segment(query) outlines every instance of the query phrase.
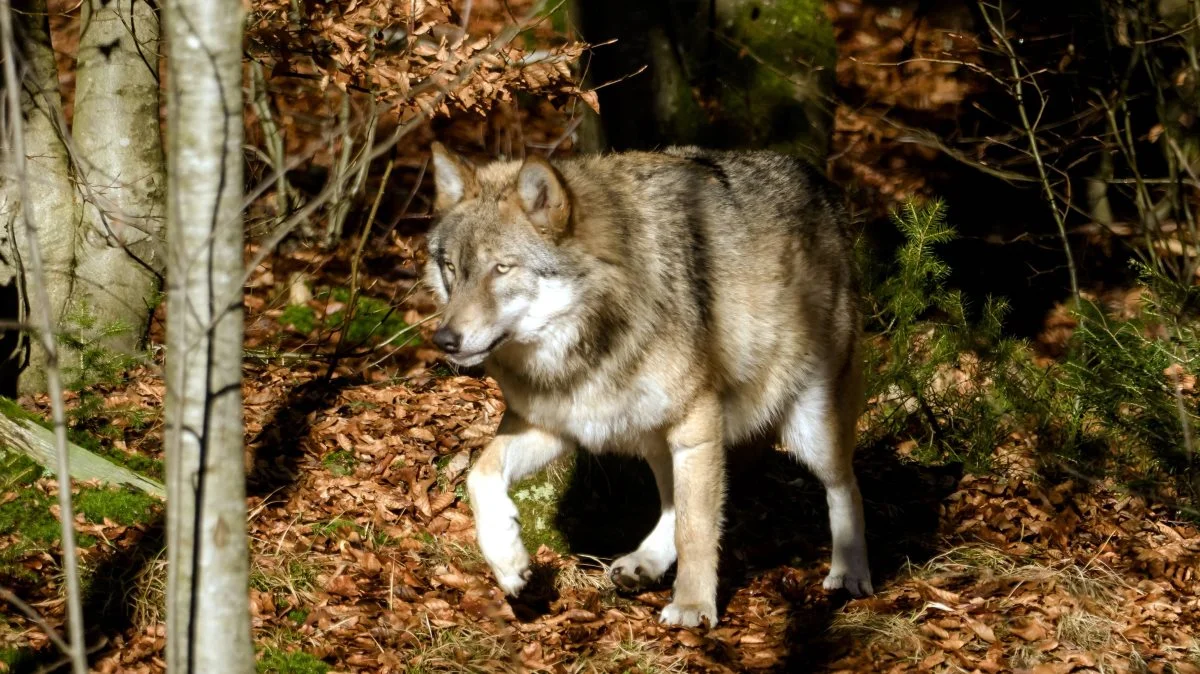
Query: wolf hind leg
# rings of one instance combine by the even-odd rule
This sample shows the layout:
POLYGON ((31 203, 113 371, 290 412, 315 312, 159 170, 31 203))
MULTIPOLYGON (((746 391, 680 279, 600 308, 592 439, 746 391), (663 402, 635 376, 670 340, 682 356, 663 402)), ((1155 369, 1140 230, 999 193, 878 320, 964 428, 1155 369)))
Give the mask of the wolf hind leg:
POLYGON ((852 463, 858 404, 853 381, 843 381, 841 388, 827 382, 815 382, 797 396, 782 425, 782 443, 790 453, 812 471, 825 486, 832 539, 832 556, 830 572, 822 584, 825 589, 831 591, 843 588, 857 598, 873 593, 868 561, 862 500, 852 463))
POLYGON ((616 559, 608 572, 615 585, 626 590, 642 589, 659 581, 676 560, 674 489, 671 456, 663 438, 659 438, 651 444, 641 447, 640 452, 648 462, 653 472, 660 500, 661 514, 657 524, 635 551, 616 559))
POLYGON ((495 437, 480 454, 467 478, 467 485, 476 526, 477 540, 483 555, 492 570, 501 589, 510 596, 517 596, 530 578, 530 557, 521 539, 516 507, 507 492, 511 485, 546 465, 569 449, 570 445, 561 438, 530 425, 515 413, 506 412, 495 437))

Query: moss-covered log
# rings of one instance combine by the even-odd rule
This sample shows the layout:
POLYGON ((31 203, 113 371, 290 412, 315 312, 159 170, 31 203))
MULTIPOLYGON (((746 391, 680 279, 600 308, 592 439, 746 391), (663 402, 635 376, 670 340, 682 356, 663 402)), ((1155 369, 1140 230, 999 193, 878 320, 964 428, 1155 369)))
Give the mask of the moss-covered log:
MULTIPOLYGON (((165 499, 166 493, 163 485, 95 454, 73 443, 68 443, 71 477, 78 480, 99 480, 106 484, 132 487, 156 497, 165 499)), ((0 413, 0 448, 22 454, 51 470, 57 465, 54 434, 31 419, 0 413)))

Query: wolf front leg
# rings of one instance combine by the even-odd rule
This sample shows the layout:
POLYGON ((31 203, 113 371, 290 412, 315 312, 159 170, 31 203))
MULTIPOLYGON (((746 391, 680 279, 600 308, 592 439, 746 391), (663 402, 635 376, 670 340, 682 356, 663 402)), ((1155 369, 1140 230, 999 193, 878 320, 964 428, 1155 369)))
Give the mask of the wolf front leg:
POLYGON ((695 626, 706 620, 711 628, 717 621, 716 597, 719 544, 724 496, 724 456, 721 407, 715 394, 706 394, 695 401, 683 421, 668 432, 667 440, 670 451, 673 476, 676 525, 675 535, 678 563, 673 600, 663 611, 660 618, 661 622, 672 625, 695 626))
POLYGON ((521 540, 516 507, 507 492, 513 483, 545 466, 568 449, 568 444, 561 438, 530 425, 518 415, 510 411, 505 413, 495 437, 483 450, 467 478, 467 485, 476 526, 477 538, 482 553, 492 570, 500 587, 510 596, 517 596, 528 581, 530 574, 530 557, 521 540))

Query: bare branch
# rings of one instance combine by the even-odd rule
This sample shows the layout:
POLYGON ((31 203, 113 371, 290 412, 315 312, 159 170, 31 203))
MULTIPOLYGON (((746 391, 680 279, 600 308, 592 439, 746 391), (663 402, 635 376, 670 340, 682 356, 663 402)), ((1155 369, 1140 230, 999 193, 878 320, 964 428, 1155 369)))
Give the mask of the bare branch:
POLYGON ((0 0, 0 49, 4 63, 4 79, 10 85, 5 87, 10 140, 7 160, 18 177, 21 208, 29 260, 28 272, 31 276, 28 285, 36 297, 36 312, 40 329, 36 334, 46 355, 48 391, 51 403, 57 458, 58 497, 63 563, 67 587, 67 621, 72 667, 74 674, 86 674, 87 670, 80 582, 73 516, 70 472, 63 390, 54 333, 55 317, 51 315, 52 308, 48 294, 37 228, 33 218, 32 197, 26 175, 23 119, 19 88, 13 85, 18 79, 15 64, 16 51, 10 0, 0 0))

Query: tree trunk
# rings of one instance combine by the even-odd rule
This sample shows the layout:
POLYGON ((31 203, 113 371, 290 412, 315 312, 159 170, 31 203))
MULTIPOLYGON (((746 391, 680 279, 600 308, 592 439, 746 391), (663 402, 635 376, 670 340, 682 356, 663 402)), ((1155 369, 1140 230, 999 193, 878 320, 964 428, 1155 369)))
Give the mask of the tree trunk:
MULTIPOLYGON (((43 260, 52 317, 62 317, 72 287, 77 209, 77 196, 72 181, 69 155, 62 126, 61 99, 53 49, 51 45, 46 0, 26 0, 15 4, 14 21, 21 55, 19 70, 22 81, 21 103, 25 119, 24 139, 33 197, 29 207, 38 226, 38 239, 43 260)), ((3 257, 1 280, 13 291, 5 294, 8 301, 0 308, 4 319, 28 323, 29 311, 22 260, 28 259, 28 252, 17 227, 21 206, 16 180, 5 179, 3 185, 3 208, 4 240, 0 242, 0 253, 3 257)), ((5 332, 6 362, 3 368, 7 385, 3 393, 14 394, 16 374, 24 370, 21 386, 27 390, 45 390, 45 352, 30 348, 29 340, 13 329, 5 332)))
POLYGON ((112 0, 106 3, 85 2, 82 6, 82 29, 77 65, 73 134, 83 207, 75 248, 76 279, 67 314, 62 316, 65 330, 78 329, 87 343, 121 353, 134 353, 142 344, 164 262, 161 237, 165 190, 165 170, 161 138, 158 71, 160 47, 158 15, 145 0, 112 0))
POLYGON ((588 64, 591 86, 607 85, 599 93, 604 138, 611 149, 647 149, 672 144, 695 144, 730 149, 768 148, 800 155, 821 164, 827 154, 832 112, 827 100, 832 88, 836 52, 831 23, 825 14, 823 0, 677 0, 652 4, 638 0, 576 0, 576 21, 585 40, 594 44, 618 40, 597 50, 588 64), (645 72, 631 76, 645 65, 645 72))
POLYGON ((168 54, 168 288, 167 361, 168 585, 167 665, 169 671, 251 673, 255 667, 250 631, 241 383, 242 317, 242 94, 241 59, 243 10, 241 0, 171 0, 165 4, 168 54))
MULTIPOLYGON (((69 374, 83 374, 83 354, 75 346, 134 354, 142 345, 164 262, 161 236, 165 173, 159 124, 159 40, 158 17, 146 0, 118 0, 82 3, 83 24, 77 61, 74 130, 69 137, 63 116, 45 0, 24 0, 16 14, 22 49, 23 106, 27 117, 25 142, 35 187, 32 205, 44 259, 52 314, 59 334, 73 337, 61 343, 60 361, 69 374)), ((11 228, 21 204, 10 186, 5 185, 1 214, 5 227, 0 252, 0 318, 22 322, 29 310, 23 290, 23 260, 26 252, 11 228)), ((0 394, 13 394, 18 373, 20 391, 35 392, 45 390, 45 355, 28 348, 28 341, 9 329, 0 344, 8 358, 0 368, 0 394)))

